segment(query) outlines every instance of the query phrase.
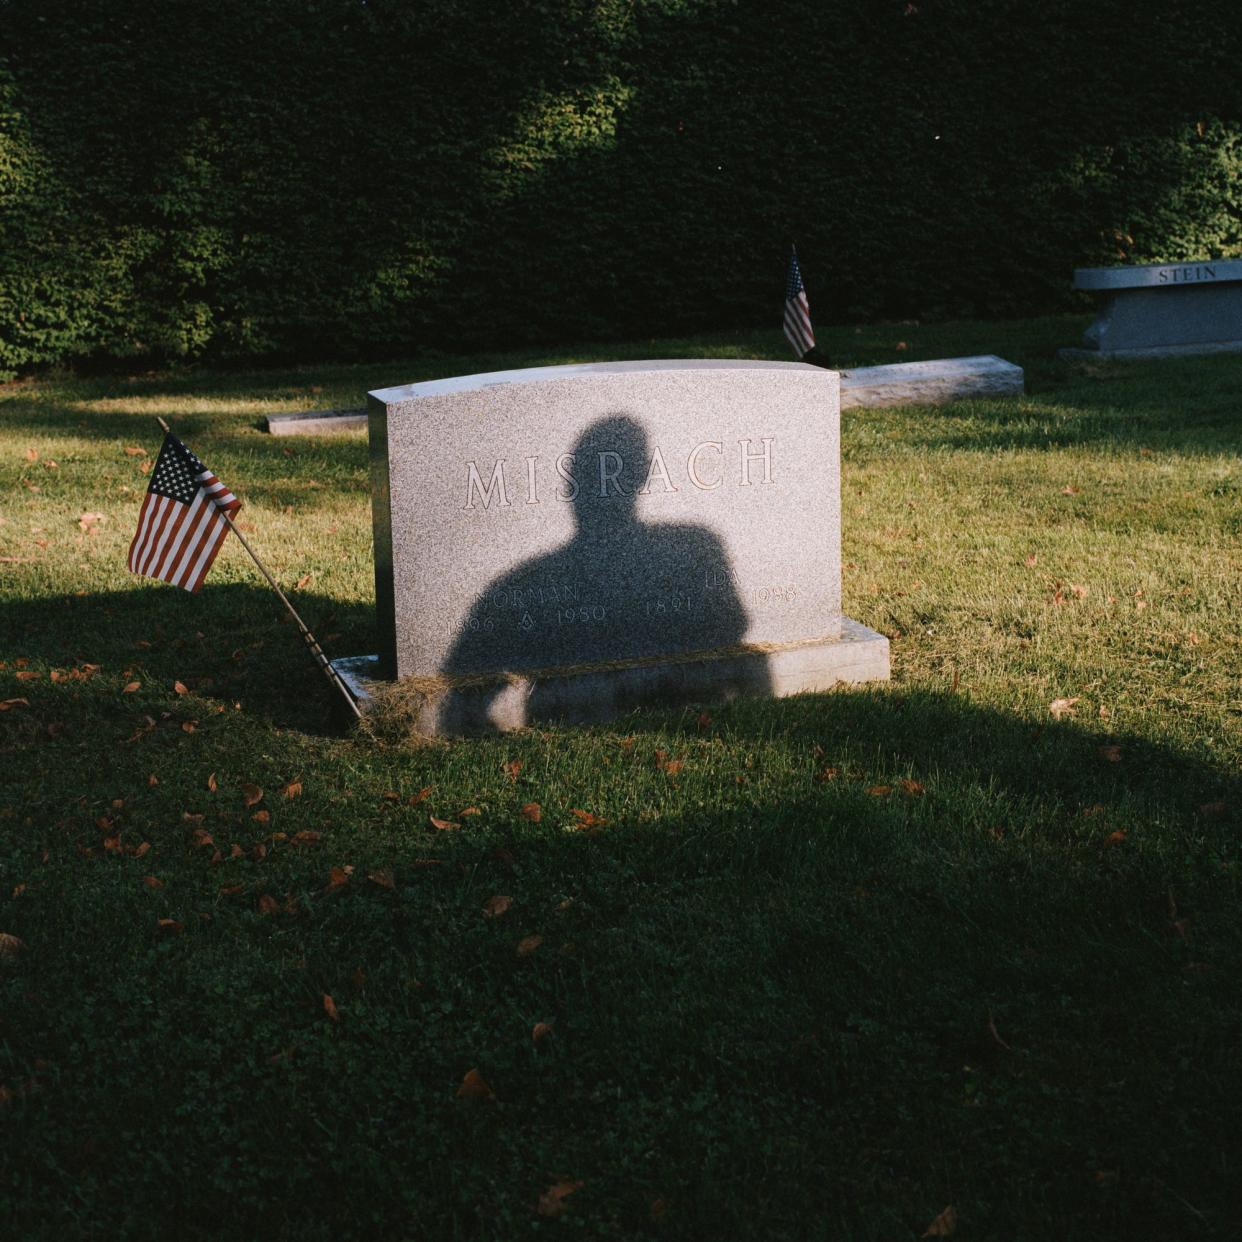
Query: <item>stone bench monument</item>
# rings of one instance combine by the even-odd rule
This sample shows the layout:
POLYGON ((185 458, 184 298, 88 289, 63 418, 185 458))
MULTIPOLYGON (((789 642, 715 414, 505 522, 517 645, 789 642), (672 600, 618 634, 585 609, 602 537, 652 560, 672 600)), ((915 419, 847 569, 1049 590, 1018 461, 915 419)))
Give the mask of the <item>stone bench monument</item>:
POLYGON ((1062 356, 1116 358, 1162 356, 1242 350, 1242 259, 1108 268, 1076 268, 1073 287, 1098 294, 1097 317, 1084 334, 1082 349, 1061 350, 1062 356))
POLYGON ((514 728, 545 721, 598 722, 637 707, 714 701, 741 695, 777 696, 888 677, 888 641, 841 613, 839 382, 837 373, 798 363, 678 360, 560 366, 460 377, 376 391, 368 395, 380 655, 336 662, 355 689, 365 692, 368 679, 395 678, 415 695, 417 731, 440 736, 514 728))

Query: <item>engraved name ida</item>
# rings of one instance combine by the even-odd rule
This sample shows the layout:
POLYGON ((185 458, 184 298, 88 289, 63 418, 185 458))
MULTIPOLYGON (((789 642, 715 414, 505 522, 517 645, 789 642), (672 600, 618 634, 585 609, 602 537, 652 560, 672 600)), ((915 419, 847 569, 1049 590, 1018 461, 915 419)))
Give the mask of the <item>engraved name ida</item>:
POLYGON ((726 486, 773 485, 773 437, 732 441, 704 441, 694 446, 683 460, 675 458, 672 467, 658 445, 645 461, 641 486, 631 490, 622 479, 625 463, 621 453, 606 450, 593 454, 594 462, 575 454, 562 453, 551 463, 555 478, 548 475, 548 462, 538 455, 524 457, 524 467, 511 467, 507 459, 496 460, 489 469, 472 460, 465 463, 464 509, 511 507, 517 494, 521 504, 538 505, 550 497, 562 503, 572 503, 586 487, 602 500, 612 496, 647 495, 655 491, 678 492, 684 484, 706 492, 726 486), (521 493, 516 493, 513 486, 520 481, 521 493))

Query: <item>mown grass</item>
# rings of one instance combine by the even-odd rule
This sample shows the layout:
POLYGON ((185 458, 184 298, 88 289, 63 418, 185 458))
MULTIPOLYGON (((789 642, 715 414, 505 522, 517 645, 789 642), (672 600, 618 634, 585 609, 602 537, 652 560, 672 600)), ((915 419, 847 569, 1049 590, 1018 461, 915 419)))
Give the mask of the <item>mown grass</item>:
POLYGON ((907 325, 828 333, 829 354, 846 364, 995 351, 1028 367, 1026 399, 847 414, 843 430, 846 611, 892 637, 893 681, 886 687, 621 719, 612 728, 543 730, 414 750, 338 733, 328 693, 239 547, 228 545, 199 597, 127 575, 123 560, 147 477, 126 447, 155 450, 163 415, 243 499, 251 533, 333 655, 374 650, 364 438, 271 440, 255 428, 265 412, 358 404, 367 388, 443 374, 590 357, 783 355, 775 335, 738 335, 547 354, 425 359, 383 367, 51 380, 0 387, 0 699, 25 699, 0 715, 0 929, 25 945, 0 963, 0 1213, 11 1237, 590 1237, 887 1239, 917 1236, 950 1204, 962 1238, 1234 1237, 1239 1216, 1242 1001, 1239 996, 1239 686, 1242 358, 1216 357, 1118 366, 1054 361, 1082 324, 1071 318, 1011 324, 907 325), (581 1181, 558 1218, 536 1210, 550 1186, 581 1181), (472 1068, 495 1092, 491 1102, 456 1098, 472 1068), (501 918, 482 917, 494 895, 513 898, 501 918), (577 809, 607 822, 582 832, 577 809))

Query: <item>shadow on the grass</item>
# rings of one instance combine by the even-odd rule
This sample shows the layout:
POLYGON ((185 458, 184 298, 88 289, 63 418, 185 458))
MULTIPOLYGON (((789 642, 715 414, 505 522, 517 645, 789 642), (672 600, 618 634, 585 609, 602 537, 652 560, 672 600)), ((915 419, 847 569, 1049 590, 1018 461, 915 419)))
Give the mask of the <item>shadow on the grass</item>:
MULTIPOLYGON (((171 696, 177 680, 197 694, 229 704, 240 701, 247 712, 278 726, 315 734, 338 732, 333 690, 313 661, 294 623, 274 593, 266 587, 236 584, 213 584, 209 578, 197 595, 163 584, 142 580, 130 591, 11 600, 0 603, 0 633, 9 662, 24 657, 32 666, 68 670, 87 664, 102 666, 88 681, 54 687, 60 694, 79 684, 93 701, 102 682, 128 671, 151 690, 161 687, 171 696)), ((373 606, 368 602, 347 603, 310 592, 293 591, 289 598, 330 658, 375 651, 373 606)), ((39 693, 39 685, 17 682, 21 694, 39 693)))

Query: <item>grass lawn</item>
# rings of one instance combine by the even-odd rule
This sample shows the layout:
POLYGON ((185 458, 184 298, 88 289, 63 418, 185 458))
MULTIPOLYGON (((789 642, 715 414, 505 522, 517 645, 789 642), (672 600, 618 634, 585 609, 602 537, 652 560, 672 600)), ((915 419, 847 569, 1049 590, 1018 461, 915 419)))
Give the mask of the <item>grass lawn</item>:
POLYGON ((256 430, 266 412, 360 404, 367 388, 461 372, 613 356, 787 356, 773 333, 350 367, 49 380, 0 386, 0 848, 0 934, 0 1002, 0 1219, 5 1237, 896 1239, 918 1237, 950 1205, 962 1239, 1235 1238, 1242 1211, 1241 855, 1242 355, 1118 364, 1055 362, 1084 321, 1069 317, 1010 323, 837 329, 820 342, 846 365, 994 351, 1028 367, 1026 399, 847 414, 842 424, 845 611, 892 638, 893 681, 882 687, 627 718, 606 729, 553 729, 415 749, 342 734, 331 724, 329 694, 272 594, 231 539, 199 597, 128 574, 124 565, 162 415, 244 501, 244 527, 333 655, 375 650, 365 437, 273 439, 256 430), (607 822, 582 832, 577 809, 607 822))

